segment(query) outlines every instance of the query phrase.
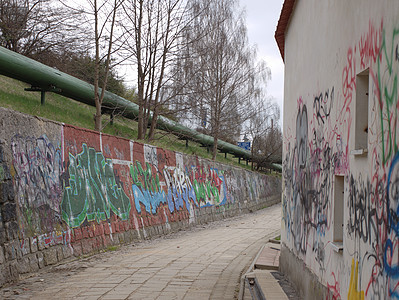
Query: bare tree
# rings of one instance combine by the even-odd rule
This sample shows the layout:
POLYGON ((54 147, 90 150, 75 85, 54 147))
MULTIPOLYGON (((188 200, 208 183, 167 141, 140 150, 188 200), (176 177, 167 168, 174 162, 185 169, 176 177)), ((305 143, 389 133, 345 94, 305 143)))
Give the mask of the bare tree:
POLYGON ((117 30, 117 24, 122 23, 120 10, 124 0, 86 0, 85 2, 72 4, 66 0, 63 4, 71 10, 80 11, 86 16, 87 22, 91 35, 94 39, 88 52, 88 57, 94 57, 93 77, 94 93, 94 99, 96 108, 96 112, 94 116, 95 130, 102 131, 102 111, 103 101, 109 78, 113 68, 119 63, 119 60, 114 60, 116 53, 123 45, 123 35, 121 30, 117 30))
POLYGON ((253 140, 252 169, 260 170, 266 168, 273 169, 273 164, 281 164, 282 160, 282 134, 281 129, 277 126, 271 128, 262 136, 258 136, 253 140), (254 165, 255 162, 256 168, 254 165))
POLYGON ((245 124, 245 135, 252 141, 251 150, 252 169, 260 170, 260 169, 265 167, 270 168, 272 163, 281 163, 282 149, 282 134, 278 125, 278 121, 280 117, 280 113, 278 105, 269 99, 252 104, 254 105, 252 109, 256 112, 245 124))
POLYGON ((0 0, 0 45, 14 51, 33 58, 44 61, 43 55, 47 55, 50 52, 58 52, 77 47, 81 47, 84 36, 79 28, 82 24, 80 11, 71 11, 60 5, 59 1, 49 0, 0 0))
POLYGON ((121 85, 118 81, 116 72, 111 69, 119 62, 114 59, 115 53, 123 43, 121 32, 115 28, 119 21, 119 13, 123 0, 88 0, 75 3, 70 0, 0 0, 0 45, 40 61, 44 63, 61 69, 76 76, 82 70, 70 64, 82 64, 86 58, 88 62, 85 79, 94 85, 94 99, 96 107, 95 120, 95 130, 102 131, 101 110, 105 91, 111 76, 115 87, 120 89, 121 85))
POLYGON ((238 1, 234 0, 207 1, 201 0, 191 0, 190 5, 191 11, 195 14, 199 12, 190 28, 191 32, 188 37, 201 35, 201 38, 196 38, 189 49, 191 55, 185 55, 183 70, 192 80, 189 87, 192 91, 190 98, 193 116, 200 120, 204 120, 204 112, 207 112, 208 128, 214 139, 212 152, 214 160, 217 153, 218 140, 221 136, 228 137, 230 131, 230 139, 239 138, 242 124, 253 114, 250 103, 262 96, 262 89, 270 75, 270 71, 264 63, 256 64, 256 49, 249 46, 245 21, 244 12, 238 8, 238 1))
POLYGON ((117 12, 121 5, 121 0, 114 0, 110 3, 106 0, 102 1, 94 0, 90 4, 92 5, 94 16, 95 63, 94 74, 94 98, 96 107, 95 122, 95 130, 100 131, 102 130, 102 114, 101 110, 105 91, 107 86, 109 70, 110 70, 111 57, 113 49, 115 24, 116 20, 117 12), (100 70, 102 62, 105 66, 105 74, 102 82, 100 82, 100 70))
POLYGON ((128 43, 127 50, 131 56, 132 63, 135 67, 137 72, 137 99, 139 107, 138 122, 138 139, 143 139, 152 140, 154 137, 157 119, 159 115, 165 113, 168 101, 176 95, 178 91, 170 89, 171 80, 176 74, 176 70, 172 67, 176 62, 178 50, 181 46, 181 36, 189 22, 186 16, 187 8, 185 0, 130 0, 125 2, 124 8, 127 20, 123 25, 125 32, 130 34, 131 38, 127 39, 128 43))

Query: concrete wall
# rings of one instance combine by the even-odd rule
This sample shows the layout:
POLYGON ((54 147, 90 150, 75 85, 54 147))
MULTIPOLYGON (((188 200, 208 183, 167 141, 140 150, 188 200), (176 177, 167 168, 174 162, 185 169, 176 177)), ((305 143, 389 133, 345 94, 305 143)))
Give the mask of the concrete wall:
POLYGON ((333 1, 301 0, 296 3, 285 39, 285 80, 283 172, 283 218, 282 241, 285 248, 281 257, 283 271, 292 276, 304 295, 312 295, 312 281, 316 278, 325 288, 323 299, 378 299, 399 298, 399 148, 399 90, 398 85, 399 63, 399 1, 387 0, 341 0, 333 1), (292 263, 299 260, 313 276, 299 276, 303 272, 292 263), (358 147, 355 141, 359 135, 367 135, 366 146, 358 147), (365 91, 362 81, 368 71, 365 91), (338 249, 342 240, 343 250, 338 249), (344 187, 340 193, 340 181, 344 187))
POLYGON ((0 107, 0 285, 18 278, 20 274, 26 274, 75 256, 92 253, 111 246, 167 234, 195 225, 209 222, 251 211, 279 202, 281 198, 281 180, 203 159, 75 127, 25 115, 0 107))

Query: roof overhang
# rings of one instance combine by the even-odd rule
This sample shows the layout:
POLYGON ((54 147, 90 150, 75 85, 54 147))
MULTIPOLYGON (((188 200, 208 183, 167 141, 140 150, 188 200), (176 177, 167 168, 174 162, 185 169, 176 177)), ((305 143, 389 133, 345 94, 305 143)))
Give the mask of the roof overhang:
POLYGON ((278 23, 275 33, 275 39, 279 48, 283 61, 284 61, 285 38, 285 34, 293 11, 296 0, 285 0, 283 4, 283 5, 278 23))

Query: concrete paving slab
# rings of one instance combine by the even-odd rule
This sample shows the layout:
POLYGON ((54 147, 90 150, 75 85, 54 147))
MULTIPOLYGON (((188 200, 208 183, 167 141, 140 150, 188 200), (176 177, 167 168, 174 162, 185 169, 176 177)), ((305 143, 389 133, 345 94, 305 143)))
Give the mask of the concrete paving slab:
POLYGON ((271 243, 267 243, 263 248, 257 258, 255 262, 254 267, 255 269, 274 270, 278 270, 279 268, 280 246, 279 244, 271 243))
POLYGON ((264 245, 256 256, 251 266, 241 280, 241 287, 239 299, 249 300, 250 299, 287 299, 298 300, 299 298, 295 290, 289 282, 285 280, 283 275, 277 271, 279 264, 280 247, 279 243, 274 242, 272 243, 269 242, 264 245))
POLYGON ((57 299, 72 299, 73 297, 88 298, 114 299, 120 296, 124 299, 238 299, 240 277, 248 268, 261 247, 271 238, 279 234, 281 219, 281 207, 277 205, 251 214, 215 222, 209 225, 157 239, 122 247, 115 251, 111 251, 73 262, 61 268, 47 268, 36 277, 34 276, 20 282, 6 290, 0 290, 0 298, 7 299, 46 299, 45 295, 49 295, 48 291, 55 291, 58 287, 57 299), (71 288, 74 284, 79 288, 75 290, 71 288), (14 291, 18 293, 18 297, 13 297, 14 291))

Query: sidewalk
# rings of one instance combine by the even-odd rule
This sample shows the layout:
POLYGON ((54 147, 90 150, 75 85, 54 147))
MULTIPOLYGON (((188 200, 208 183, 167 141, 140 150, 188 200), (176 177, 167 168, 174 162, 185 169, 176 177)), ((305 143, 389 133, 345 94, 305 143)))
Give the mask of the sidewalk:
POLYGON ((281 220, 281 207, 276 205, 260 211, 226 220, 211 223, 206 226, 198 227, 160 238, 122 247, 122 248, 46 269, 35 276, 22 280, 17 284, 0 290, 0 299, 82 299, 214 299, 237 299, 239 295, 241 275, 250 267, 259 250, 270 239, 279 235, 281 220))
POLYGON ((279 272, 280 243, 272 239, 261 248, 250 267, 241 279, 241 287, 239 296, 239 300, 251 300, 249 299, 258 300, 270 299, 277 300, 298 300, 300 299, 290 282, 285 279, 284 275, 279 272))

